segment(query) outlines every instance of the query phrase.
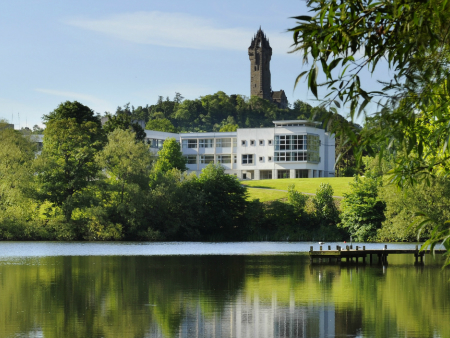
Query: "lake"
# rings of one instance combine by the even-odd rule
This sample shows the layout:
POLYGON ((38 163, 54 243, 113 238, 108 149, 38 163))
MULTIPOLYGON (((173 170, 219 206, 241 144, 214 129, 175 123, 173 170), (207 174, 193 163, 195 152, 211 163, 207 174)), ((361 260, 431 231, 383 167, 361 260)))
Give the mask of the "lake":
MULTIPOLYGON (((310 264, 307 252, 311 244, 318 248, 318 243, 122 243, 0 242, 0 337, 243 337, 450 337, 450 271, 441 269, 443 259, 426 255, 424 265, 414 265, 413 255, 390 255, 387 265, 310 264)), ((388 244, 388 248, 414 248, 415 244, 388 244)), ((382 248, 384 244, 364 244, 368 248, 382 248)), ((325 243, 333 246, 344 243, 325 243)))

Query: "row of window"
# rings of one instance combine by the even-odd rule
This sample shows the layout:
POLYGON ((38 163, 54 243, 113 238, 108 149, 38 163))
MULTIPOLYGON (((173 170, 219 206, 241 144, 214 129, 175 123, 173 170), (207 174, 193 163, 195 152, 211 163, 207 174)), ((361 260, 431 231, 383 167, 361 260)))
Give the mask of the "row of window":
POLYGON ((321 144, 320 138, 318 135, 310 134, 305 135, 279 135, 275 136, 275 150, 299 150, 318 151, 321 144))
MULTIPOLYGON (((274 157, 270 156, 267 157, 269 163, 273 161, 277 162, 302 162, 306 161, 311 162, 320 162, 320 158, 317 153, 313 152, 275 152, 274 157)), ((241 163, 245 165, 251 164, 255 164, 255 158, 253 154, 241 154, 241 163)), ((199 158, 199 163, 203 164, 215 163, 215 155, 200 155, 199 158)), ((232 159, 232 155, 216 155, 216 163, 231 164, 232 159)), ((197 164, 198 159, 197 155, 186 155, 187 164, 197 164)), ((237 156, 233 154, 233 163, 237 163, 237 156)), ((264 156, 259 156, 259 162, 264 162, 264 156)))
MULTIPOLYGON (((214 155, 200 155, 199 158, 200 164, 205 164, 214 163, 214 155)), ((217 163, 226 164, 231 164, 231 155, 217 155, 216 157, 217 163)), ((197 155, 187 155, 186 158, 187 164, 197 164, 198 158, 197 160, 197 155)), ((236 163, 236 155, 234 155, 234 163, 236 163)))
MULTIPOLYGON (((256 141, 254 140, 249 140, 249 144, 250 146, 254 146, 256 145, 256 141)), ((265 140, 261 139, 259 141, 259 145, 262 146, 266 145, 265 144, 265 140)), ((241 140, 241 145, 243 146, 247 146, 247 140, 241 140)), ((267 143, 270 147, 273 143, 273 141, 271 140, 267 140, 267 143)))
MULTIPOLYGON (((188 164, 195 164, 199 161, 200 164, 205 164, 214 163, 215 159, 215 155, 200 155, 198 158, 197 155, 187 155, 185 157, 188 164)), ((227 164, 231 164, 232 159, 232 155, 216 155, 216 163, 227 164)), ((254 164, 254 154, 243 154, 241 158, 241 164, 254 164)), ((237 163, 237 155, 233 155, 233 163, 237 163)), ((272 162, 273 157, 268 155, 268 162, 272 162)), ((264 157, 259 157, 259 162, 264 162, 264 157)))
POLYGON ((213 148, 214 146, 214 140, 215 140, 215 147, 217 148, 232 147, 236 147, 237 145, 237 140, 234 138, 221 138, 221 139, 183 139, 182 142, 182 148, 213 148))
POLYGON ((288 161, 297 162, 307 161, 310 162, 320 162, 320 157, 318 152, 313 152, 307 151, 309 152, 275 152, 274 154, 274 158, 275 162, 290 162, 288 161))
MULTIPOLYGON (((321 141, 318 135, 309 134, 307 135, 275 135, 275 150, 298 150, 319 151, 321 141)), ((213 148, 215 140, 215 148, 230 147, 236 147, 237 143, 236 138, 226 138, 216 139, 210 138, 212 139, 182 139, 182 148, 213 148)), ((251 146, 256 146, 256 140, 241 140, 241 145, 244 146, 250 145, 251 146)), ((260 146, 264 146, 266 143, 265 139, 261 139, 257 142, 260 146)), ((270 146, 273 144, 272 140, 267 140, 267 144, 270 146)))
MULTIPOLYGON (((182 139, 182 148, 214 148, 214 139, 182 139)), ((224 138, 220 139, 215 139, 215 148, 232 147, 237 147, 237 141, 234 137, 233 139, 229 138, 224 138)), ((248 145, 253 146, 257 145, 255 140, 242 140, 241 143, 242 146, 246 146, 248 145)), ((262 139, 258 141, 260 146, 264 146, 266 143, 266 141, 262 139)), ((272 146, 273 144, 273 140, 267 140, 267 145, 272 146)))
MULTIPOLYGON (((306 169, 296 169, 295 172, 295 178, 308 178, 308 170, 306 169)), ((261 170, 260 173, 260 179, 272 179, 273 175, 272 174, 272 170, 261 170)), ((290 178, 290 170, 277 170, 277 178, 279 179, 286 178, 290 178)))

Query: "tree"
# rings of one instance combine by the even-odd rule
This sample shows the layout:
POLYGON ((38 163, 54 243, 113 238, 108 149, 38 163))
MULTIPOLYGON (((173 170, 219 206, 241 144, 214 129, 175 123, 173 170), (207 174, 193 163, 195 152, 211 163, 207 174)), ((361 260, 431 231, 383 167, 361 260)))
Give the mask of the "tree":
MULTIPOLYGON (((436 140, 442 131, 448 133, 448 129, 437 130, 429 139, 420 134, 421 123, 417 121, 417 110, 428 111, 427 118, 449 121, 450 117, 447 110, 450 98, 441 95, 448 89, 446 82, 450 78, 449 65, 449 41, 447 33, 450 23, 450 4, 443 0, 415 1, 416 0, 374 1, 370 0, 358 2, 348 0, 337 2, 330 0, 309 0, 307 3, 313 13, 312 17, 304 15, 296 17, 299 25, 289 30, 294 32, 294 50, 303 53, 304 61, 313 60, 310 71, 301 72, 295 83, 304 75, 308 74, 308 86, 316 97, 318 88, 317 80, 320 67, 326 78, 325 82, 319 85, 328 89, 326 104, 330 107, 331 113, 328 118, 333 119, 332 113, 337 114, 336 106, 351 105, 349 114, 352 119, 362 113, 369 102, 378 97, 385 100, 379 102, 382 108, 373 118, 381 128, 359 130, 351 125, 340 125, 334 130, 338 135, 344 134, 354 149, 355 156, 361 161, 364 149, 375 156, 374 146, 387 139, 406 145, 404 155, 396 168, 398 172, 397 179, 399 184, 404 173, 408 155, 413 151, 422 159, 427 158, 421 149, 432 144, 435 150, 449 151, 443 143, 436 144, 436 140), (381 91, 366 91, 358 73, 365 67, 374 74, 381 59, 386 59, 393 72, 393 76, 380 79, 386 85, 381 91), (343 72, 336 73, 337 68, 342 68, 343 72), (431 102, 434 106, 430 111, 429 107, 431 102)), ((415 162, 408 169, 409 176, 426 170, 420 160, 415 162)), ((381 156, 385 149, 380 149, 381 156)))
POLYGON ((75 119, 75 122, 80 125, 87 122, 92 122, 96 124, 101 125, 100 118, 97 114, 96 116, 93 111, 88 107, 76 101, 67 101, 60 104, 55 110, 50 113, 43 116, 43 120, 46 125, 49 121, 58 120, 65 120, 70 118, 75 119))
POLYGON ((149 120, 146 125, 146 129, 149 130, 159 131, 172 133, 176 133, 176 129, 173 125, 168 119, 164 118, 159 118, 157 119, 149 120))
POLYGON ((88 239, 111 238, 118 239, 124 235, 128 239, 139 228, 149 221, 145 219, 146 201, 149 190, 149 177, 151 165, 151 155, 147 146, 143 143, 136 140, 134 133, 130 130, 116 129, 108 135, 108 142, 96 156, 96 160, 99 166, 105 172, 106 186, 102 185, 100 191, 103 195, 100 205, 87 211, 88 227, 91 234, 95 228, 95 236, 88 239))
POLYGON ((221 125, 219 132, 235 132, 238 128, 239 126, 236 124, 227 124, 222 126, 221 125))
MULTIPOLYGON (((312 67, 297 77, 296 84, 303 75, 308 74, 308 87, 317 98, 319 85, 329 90, 326 103, 330 108, 329 120, 340 106, 351 105, 349 114, 352 119, 364 112, 365 106, 378 96, 381 109, 373 115, 372 128, 356 129, 351 125, 333 130, 339 135, 344 135, 353 148, 355 157, 360 161, 364 151, 382 158, 386 148, 378 146, 387 142, 387 150, 396 149, 397 154, 393 169, 393 181, 401 186, 430 181, 434 175, 447 175, 450 152, 448 145, 450 115, 448 109, 450 102, 450 72, 449 63, 450 41, 448 33, 450 26, 450 3, 444 0, 417 1, 413 0, 371 0, 359 1, 309 0, 307 4, 313 12, 312 16, 303 15, 297 17, 298 25, 292 29, 294 41, 294 50, 303 53, 304 61, 312 60, 312 67), (380 92, 366 90, 359 76, 361 70, 366 67, 372 73, 376 73, 381 59, 386 59, 394 76, 381 79, 384 87, 380 92), (325 83, 317 84, 319 67, 326 78, 325 83), (426 127, 433 122, 438 122, 433 131, 426 127)), ((450 255, 450 222, 436 226, 431 239, 425 244, 432 247, 439 241, 443 241, 450 255)))
POLYGON ((0 120, 0 238, 9 240, 20 239, 36 239, 43 238, 42 234, 34 222, 37 207, 36 202, 26 195, 32 183, 33 172, 32 167, 36 148, 29 137, 24 136, 21 132, 8 127, 6 121, 0 120))
POLYGON ((151 156, 148 147, 144 144, 136 141, 134 133, 129 130, 116 129, 108 135, 108 142, 102 150, 97 154, 96 158, 100 167, 104 169, 112 185, 117 185, 119 194, 119 203, 124 203, 124 196, 127 190, 127 185, 136 184, 142 188, 148 187, 148 183, 151 161, 151 156))
POLYGON ((173 138, 169 138, 164 141, 162 149, 158 153, 158 158, 154 166, 154 170, 156 173, 161 172, 165 172, 169 171, 173 169, 177 169, 183 171, 187 170, 185 157, 182 154, 180 146, 178 142, 173 138))
POLYGON ((104 124, 103 128, 106 134, 110 133, 117 129, 126 130, 131 130, 134 132, 136 140, 141 141, 145 141, 146 134, 143 128, 137 123, 131 120, 131 116, 125 113, 119 113, 115 115, 106 114, 108 121, 104 124))
POLYGON ((44 130, 43 128, 42 128, 38 125, 34 125, 32 131, 33 129, 33 134, 43 134, 44 130))
POLYGON ((333 224, 337 223, 338 217, 338 211, 334 202, 333 195, 334 192, 332 186, 328 183, 321 183, 319 187, 316 192, 316 195, 312 199, 313 204, 315 208, 315 213, 319 221, 323 222, 325 224, 333 224))
POLYGON ((414 241, 417 237, 417 229, 411 226, 412 223, 420 223, 426 221, 420 231, 420 240, 425 240, 429 239, 433 229, 437 226, 442 225, 450 218, 450 181, 440 177, 436 177, 429 186, 423 182, 400 190, 394 185, 386 185, 381 188, 379 192, 379 197, 386 204, 385 219, 381 228, 378 232, 378 239, 381 241, 414 241), (426 219, 422 215, 427 215, 426 219))
POLYGON ((97 178, 99 168, 94 160, 95 154, 103 147, 104 138, 99 117, 94 115, 93 111, 80 103, 67 101, 49 114, 44 116, 46 127, 44 134, 43 150, 36 164, 38 187, 38 196, 43 200, 47 200, 59 207, 61 207, 66 221, 70 221, 74 208, 82 204, 83 199, 80 193, 97 178))
POLYGON ((226 174, 224 167, 219 164, 215 164, 209 163, 202 171, 197 181, 196 187, 204 194, 204 203, 199 209, 199 222, 203 227, 202 231, 207 238, 224 239, 231 236, 239 230, 240 222, 245 211, 246 207, 246 196, 247 194, 246 187, 243 187, 235 176, 226 174))
POLYGON ((306 204, 309 198, 310 197, 295 190, 295 185, 293 184, 288 186, 288 203, 292 205, 300 215, 305 213, 306 204))
POLYGON ((184 98, 178 91, 177 93, 176 91, 175 96, 173 101, 178 104, 182 103, 182 102, 184 98))
POLYGON ((359 241, 374 241, 377 236, 377 229, 381 228, 382 223, 385 219, 384 213, 386 206, 384 202, 378 197, 378 192, 382 182, 382 177, 374 175, 369 170, 363 178, 356 176, 353 182, 350 182, 351 192, 344 195, 344 199, 341 205, 341 221, 340 226, 348 230, 352 237, 359 241))

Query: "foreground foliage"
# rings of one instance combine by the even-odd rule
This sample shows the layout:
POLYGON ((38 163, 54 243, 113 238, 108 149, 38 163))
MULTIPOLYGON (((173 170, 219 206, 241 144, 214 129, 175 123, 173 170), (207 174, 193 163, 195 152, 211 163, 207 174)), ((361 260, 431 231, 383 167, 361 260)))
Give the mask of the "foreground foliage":
MULTIPOLYGON (((352 147, 357 158, 361 160, 364 152, 382 159, 386 151, 396 156, 391 170, 392 182, 401 187, 425 183, 429 186, 435 177, 447 177, 450 172, 450 151, 449 147, 450 123, 450 70, 449 66, 450 46, 450 3, 445 0, 386 0, 378 1, 368 0, 360 1, 308 0, 307 5, 313 14, 297 16, 298 24, 292 28, 295 50, 302 53, 305 61, 312 60, 311 68, 298 76, 297 81, 304 75, 308 74, 308 85, 313 94, 318 97, 318 88, 323 85, 328 90, 324 104, 330 107, 329 122, 337 116, 337 108, 350 105, 349 117, 353 119, 363 114, 367 105, 377 99, 380 109, 371 116, 368 125, 361 130, 350 124, 331 124, 338 136, 343 136, 352 147), (379 80, 385 87, 380 91, 368 90, 359 75, 363 67, 373 74, 382 74, 379 80), (377 72, 383 59, 387 61, 390 72, 377 72), (317 83, 320 68, 327 79, 322 83, 317 83)), ((434 224, 434 228, 423 248, 441 243, 449 250, 447 263, 450 263, 450 222, 435 224, 432 215, 420 213, 421 222, 416 230, 420 233, 422 227, 434 224)))

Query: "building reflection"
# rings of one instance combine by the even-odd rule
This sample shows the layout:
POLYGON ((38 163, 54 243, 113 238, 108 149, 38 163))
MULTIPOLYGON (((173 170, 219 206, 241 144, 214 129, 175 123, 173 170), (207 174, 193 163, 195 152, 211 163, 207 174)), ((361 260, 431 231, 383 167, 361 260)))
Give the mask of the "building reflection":
MULTIPOLYGON (((361 329, 361 315, 348 309, 337 309, 332 303, 326 304, 315 303, 298 305, 295 301, 294 294, 291 294, 289 304, 281 304, 277 302, 277 294, 273 293, 270 301, 262 301, 256 292, 251 298, 241 293, 233 302, 228 303, 223 310, 212 315, 203 315, 200 302, 194 307, 185 309, 186 313, 173 337, 186 338, 208 337, 217 338, 225 337, 246 338, 254 337, 269 338, 275 337, 280 338, 309 338, 314 337, 323 338, 343 336, 350 337, 357 337, 361 329)), ((167 337, 157 324, 153 322, 148 337, 167 337)))

